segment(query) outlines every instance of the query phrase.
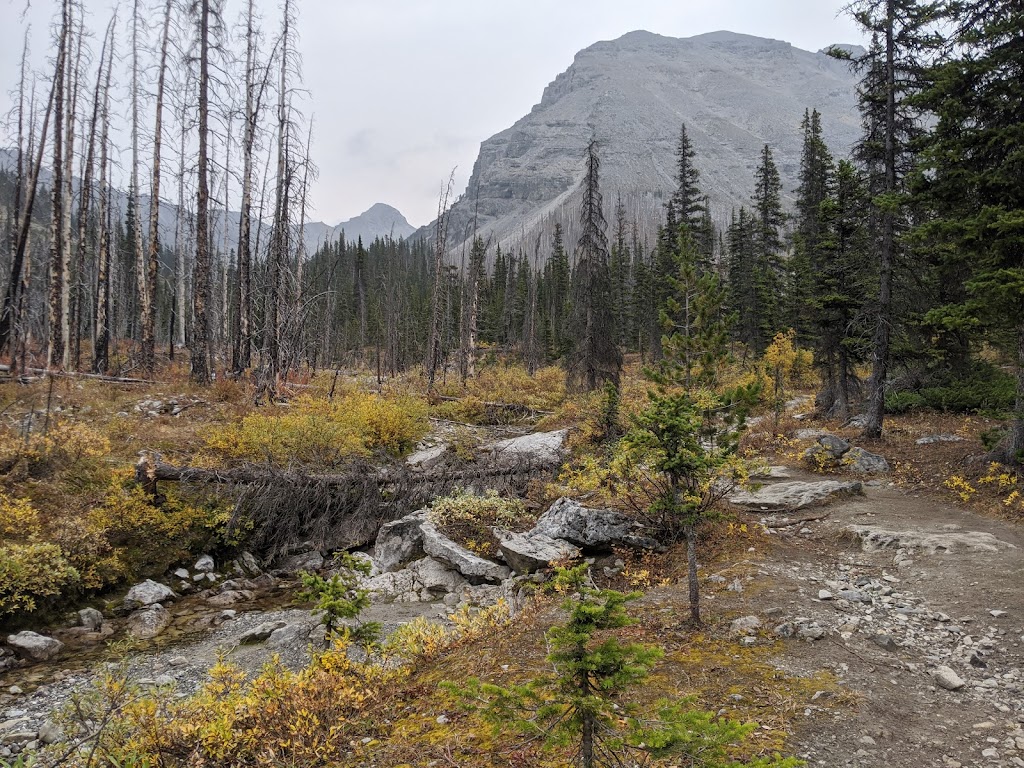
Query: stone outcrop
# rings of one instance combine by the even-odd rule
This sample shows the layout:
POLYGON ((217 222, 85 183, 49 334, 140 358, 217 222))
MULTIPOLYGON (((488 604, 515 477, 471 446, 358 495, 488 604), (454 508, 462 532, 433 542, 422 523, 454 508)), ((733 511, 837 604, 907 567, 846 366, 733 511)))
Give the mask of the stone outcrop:
POLYGON ((610 551, 613 546, 626 546, 643 549, 658 549, 659 543, 651 537, 640 523, 617 511, 585 507, 577 501, 564 497, 557 500, 538 520, 532 532, 541 534, 552 539, 563 540, 586 550, 610 551))
POLYGON ((737 491, 729 495, 728 500, 733 504, 750 511, 769 512, 791 512, 810 507, 822 505, 840 497, 863 494, 862 482, 856 481, 828 481, 808 482, 794 481, 766 485, 754 491, 737 491))
POLYGON ((500 542, 499 550, 510 567, 519 574, 528 574, 545 568, 553 561, 578 558, 581 554, 581 549, 563 540, 553 538, 535 530, 525 533, 516 533, 495 529, 500 542))
POLYGON ((7 636, 7 643, 19 656, 35 661, 46 661, 58 655, 65 645, 54 638, 44 636, 31 631, 23 631, 7 636))

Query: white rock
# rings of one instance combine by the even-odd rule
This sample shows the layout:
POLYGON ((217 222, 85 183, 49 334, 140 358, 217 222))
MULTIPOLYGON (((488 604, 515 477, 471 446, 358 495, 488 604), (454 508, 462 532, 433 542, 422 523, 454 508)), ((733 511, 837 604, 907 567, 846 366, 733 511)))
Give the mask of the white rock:
POLYGON ((177 596, 170 587, 152 580, 147 580, 132 587, 128 592, 125 598, 125 605, 129 607, 143 607, 176 599, 177 596))
POLYGON ((907 531, 897 531, 885 529, 876 526, 855 525, 848 526, 845 530, 861 541, 864 551, 871 552, 887 549, 920 549, 932 555, 939 553, 950 554, 963 551, 972 552, 997 552, 1004 550, 1016 549, 1015 545, 999 540, 989 533, 966 531, 962 532, 930 533, 917 530, 907 531))
POLYGON ((172 620, 171 614, 159 602, 148 607, 135 611, 127 618, 127 629, 130 634, 137 639, 150 639, 159 635, 169 626, 172 620))
POLYGON ((555 462, 561 458, 564 443, 569 431, 564 429, 551 432, 539 432, 495 442, 483 447, 482 451, 503 459, 530 459, 540 462, 555 462))
POLYGON ((205 573, 215 571, 215 563, 211 555, 205 554, 199 558, 193 566, 193 570, 205 573))
POLYGON ((555 539, 536 531, 525 533, 515 533, 495 528, 494 532, 500 541, 500 550, 505 560, 515 572, 522 574, 532 573, 545 568, 553 561, 578 558, 581 554, 581 549, 563 540, 555 539))
POLYGON ((858 481, 829 481, 802 482, 797 481, 767 485, 755 491, 736 491, 727 498, 730 503, 751 511, 776 512, 790 512, 826 503, 836 498, 852 495, 863 495, 863 484, 858 481))
POLYGON ((954 670, 947 666, 943 665, 938 667, 930 673, 932 678, 939 687, 952 691, 957 691, 964 687, 966 683, 954 670))
POLYGON ((60 653, 65 644, 53 638, 47 637, 31 631, 22 631, 7 637, 7 644, 16 651, 19 655, 35 661, 46 661, 60 653))
POLYGON ((425 553, 446 563, 467 578, 499 582, 511 575, 508 568, 480 557, 445 536, 430 522, 424 522, 421 526, 423 538, 423 549, 425 553))

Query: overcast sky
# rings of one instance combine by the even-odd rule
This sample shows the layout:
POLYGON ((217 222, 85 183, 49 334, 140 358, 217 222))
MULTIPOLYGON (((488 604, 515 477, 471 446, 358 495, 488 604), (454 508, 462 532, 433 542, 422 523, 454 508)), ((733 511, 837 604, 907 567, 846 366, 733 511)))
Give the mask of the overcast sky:
MULTIPOLYGON (((813 51, 835 42, 861 42, 861 36, 841 10, 842 0, 298 0, 305 84, 311 93, 303 109, 315 117, 313 156, 321 175, 313 191, 314 217, 333 224, 359 214, 377 201, 399 208, 415 226, 433 219, 441 184, 455 166, 457 193, 463 192, 482 140, 512 125, 539 101, 544 87, 571 64, 575 52, 597 41, 613 39, 637 28, 680 38, 722 29, 784 40, 813 51)), ((0 113, 11 108, 10 90, 15 86, 24 24, 22 12, 27 0, 0 0, 0 113)), ((57 0, 33 0, 25 20, 32 23, 34 58, 39 63, 46 51, 44 32, 58 5, 57 0)), ((84 0, 98 36, 112 0, 84 0)), ((278 0, 259 0, 270 26, 276 23, 278 0)), ((242 0, 226 0, 228 20, 236 18, 242 0)))

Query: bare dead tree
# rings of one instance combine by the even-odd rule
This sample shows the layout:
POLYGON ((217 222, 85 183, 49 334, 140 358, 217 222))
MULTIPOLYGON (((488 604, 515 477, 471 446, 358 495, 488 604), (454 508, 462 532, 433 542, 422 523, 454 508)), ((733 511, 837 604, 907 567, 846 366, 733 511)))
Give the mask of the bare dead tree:
POLYGON ((61 266, 63 253, 64 155, 65 80, 71 32, 70 0, 63 0, 55 76, 54 127, 52 144, 53 156, 51 206, 48 300, 48 319, 49 329, 47 353, 47 367, 60 368, 63 349, 63 328, 61 320, 62 288, 62 273, 61 266))
POLYGON ((435 231, 434 276, 431 305, 431 322, 425 367, 428 379, 428 391, 433 391, 438 367, 441 360, 441 325, 444 306, 444 258, 446 253, 450 202, 454 181, 455 168, 453 169, 446 184, 439 195, 438 214, 435 231))
MULTIPOLYGON (((109 369, 109 349, 111 333, 110 321, 111 311, 111 253, 110 244, 111 216, 109 170, 109 130, 110 90, 115 45, 112 33, 110 41, 102 94, 102 105, 101 109, 100 166, 98 223, 99 229, 97 261, 97 276, 94 317, 93 362, 93 373, 104 374, 109 369)), ((116 16, 111 22, 111 30, 116 26, 116 16)))

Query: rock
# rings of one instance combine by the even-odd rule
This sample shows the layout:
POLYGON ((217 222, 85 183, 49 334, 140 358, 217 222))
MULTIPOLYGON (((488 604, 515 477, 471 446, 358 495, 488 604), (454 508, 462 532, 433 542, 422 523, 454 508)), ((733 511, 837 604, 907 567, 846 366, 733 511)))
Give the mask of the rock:
MULTIPOLYGON (((753 479, 789 479, 792 475, 790 469, 784 466, 769 466, 756 469, 750 476, 753 479)), ((749 427, 749 418, 747 423, 749 427)))
POLYGON ((485 446, 481 449, 484 453, 488 453, 497 458, 513 460, 527 459, 544 463, 553 463, 560 460, 564 443, 569 431, 564 429, 559 431, 533 433, 519 437, 498 441, 485 446))
POLYGON ((833 593, 825 589, 823 589, 818 591, 818 599, 825 601, 833 599, 833 593))
POLYGON ((289 650, 299 647, 303 647, 309 643, 312 632, 312 626, 300 624, 291 624, 274 631, 266 641, 266 648, 273 650, 289 650))
POLYGON ((607 509, 596 509, 584 507, 577 501, 564 497, 554 502, 540 518, 530 533, 539 533, 551 539, 563 540, 583 549, 609 551, 617 545, 643 549, 659 549, 659 543, 648 535, 645 528, 638 522, 619 512, 607 509))
POLYGON ((175 570, 172 575, 179 579, 184 580, 190 580, 191 576, 190 572, 185 568, 182 567, 175 570))
POLYGON ((205 554, 199 558, 193 566, 193 570, 205 573, 215 571, 215 563, 211 555, 205 554))
POLYGON ((1007 615, 1007 612, 1002 610, 993 610, 989 611, 990 615, 995 618, 999 618, 1003 616, 1007 615))
POLYGON ((22 746, 34 741, 38 738, 38 731, 13 731, 0 735, 0 743, 8 745, 15 745, 22 746))
POLYGON ((947 690, 954 691, 960 690, 966 685, 965 681, 952 669, 942 664, 930 673, 937 686, 947 690))
POLYGON ((762 626, 761 619, 754 614, 734 620, 730 626, 730 632, 735 635, 747 635, 753 633, 762 626))
POLYGON ((796 636, 801 639, 808 641, 815 641, 820 639, 825 636, 826 632, 821 626, 816 623, 812 622, 798 625, 796 629, 796 636))
POLYGON ((150 639, 159 635, 169 626, 172 620, 171 614, 158 602, 146 608, 133 612, 127 619, 127 632, 137 639, 150 639))
POLYGON ((253 592, 249 590, 228 590, 207 598, 207 602, 212 606, 221 607, 232 605, 241 602, 252 600, 255 596, 253 592))
POLYGON ((8 693, 13 696, 21 695, 23 693, 23 689, 16 685, 11 685, 7 690, 8 693))
POLYGON ((36 661, 45 661, 51 659, 60 653, 64 646, 61 642, 53 638, 44 636, 31 631, 23 631, 7 636, 7 643, 19 656, 36 661))
POLYGON ((427 519, 427 510, 420 510, 399 519, 385 524, 380 529, 375 543, 373 559, 381 572, 390 572, 398 570, 407 563, 424 556, 421 526, 427 519))
POLYGON ((890 472, 890 466, 885 458, 879 455, 871 453, 862 448, 854 447, 848 450, 843 457, 843 464, 852 472, 864 474, 880 474, 890 472))
POLYGON ((124 600, 125 607, 134 608, 147 606, 177 599, 177 595, 166 585, 148 579, 133 586, 128 592, 124 600))
POLYGON ((828 455, 837 460, 839 459, 851 449, 851 444, 841 438, 830 434, 824 434, 817 439, 817 443, 828 455))
POLYGON ((87 628, 93 631, 99 631, 102 627, 104 620, 103 614, 98 610, 94 608, 86 608, 78 611, 79 622, 80 626, 87 628))
POLYGON ((509 576, 510 572, 508 568, 480 557, 440 533, 432 523, 424 521, 420 528, 423 538, 423 549, 426 554, 445 562, 461 574, 471 580, 485 580, 495 582, 500 582, 509 576))
POLYGON ((773 634, 782 638, 790 638, 794 636, 796 632, 796 627, 790 622, 785 622, 773 627, 773 634))
POLYGON ((237 559, 243 570, 250 576, 258 576, 263 573, 259 562, 255 556, 250 552, 246 551, 241 553, 237 559))
POLYGON ((369 571, 366 577, 371 578, 380 574, 381 570, 370 555, 364 552, 357 552, 350 552, 351 557, 356 560, 368 563, 369 567, 369 571))
POLYGON ((411 563, 407 569, 413 576, 413 589, 419 596, 422 601, 429 601, 440 598, 448 594, 458 592, 468 583, 464 577, 441 561, 430 557, 426 557, 411 563))
POLYGON ((296 573, 302 571, 319 571, 324 565, 324 557, 316 550, 289 555, 275 563, 280 570, 291 573, 296 573))
POLYGON ((407 570, 383 573, 364 582, 362 587, 371 591, 371 600, 377 602, 394 599, 398 596, 414 591, 415 580, 413 574, 407 570))
POLYGON ((914 442, 918 445, 927 445, 948 442, 960 442, 965 439, 957 435, 947 434, 938 434, 936 435, 930 435, 919 438, 914 442))
POLYGON ((858 602, 870 604, 872 602, 870 596, 859 590, 845 589, 847 590, 840 590, 838 594, 839 598, 852 602, 858 602))
POLYGON ((845 425, 843 425, 857 429, 863 429, 868 425, 869 419, 868 414, 858 414, 847 421, 845 425))
POLYGON ((989 533, 963 531, 943 533, 930 533, 922 531, 896 531, 884 529, 874 526, 854 525, 846 527, 845 531, 861 541, 864 551, 871 552, 887 549, 918 549, 933 555, 940 552, 950 554, 962 551, 975 552, 996 552, 1003 550, 1016 549, 1015 545, 999 540, 989 533))
POLYGON ((277 621, 265 622, 241 634, 236 641, 238 645, 244 645, 260 643, 265 641, 276 631, 287 626, 287 622, 279 620, 277 621))
POLYGON ((168 659, 168 665, 172 667, 179 667, 187 665, 188 661, 187 657, 183 656, 178 656, 168 659))
POLYGON ((830 434, 824 430, 815 428, 804 428, 796 431, 794 434, 795 439, 800 440, 805 440, 816 439, 830 434))
POLYGON ((553 561, 579 558, 582 550, 564 540, 554 539, 540 532, 515 533, 496 528, 494 531, 500 542, 499 548, 504 559, 515 572, 522 574, 531 573, 545 568, 553 561))
POLYGON ((824 481, 803 482, 797 481, 767 485, 754 492, 739 491, 732 494, 727 498, 732 504, 751 511, 773 512, 791 512, 813 506, 821 505, 840 497, 863 494, 863 484, 858 481, 840 481, 828 480, 824 481))
POLYGON ((38 734, 39 740, 46 744, 54 744, 64 741, 65 735, 62 729, 51 720, 46 720, 40 727, 38 734))
POLYGON ((447 446, 443 444, 432 446, 419 449, 410 454, 406 459, 406 463, 411 467, 426 469, 432 466, 444 455, 447 450, 447 446))
POLYGON ((879 647, 889 652, 896 653, 899 649, 899 645, 889 634, 876 634, 871 637, 872 642, 879 647))

